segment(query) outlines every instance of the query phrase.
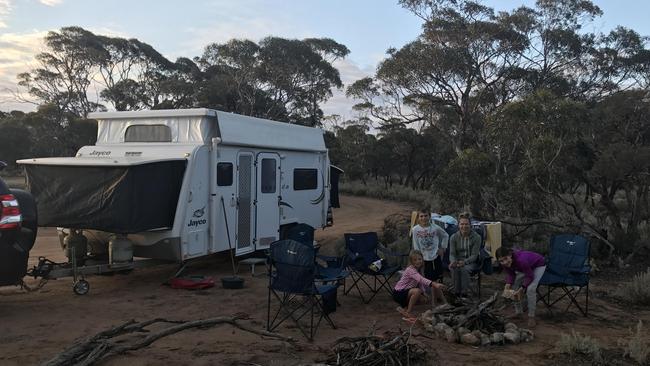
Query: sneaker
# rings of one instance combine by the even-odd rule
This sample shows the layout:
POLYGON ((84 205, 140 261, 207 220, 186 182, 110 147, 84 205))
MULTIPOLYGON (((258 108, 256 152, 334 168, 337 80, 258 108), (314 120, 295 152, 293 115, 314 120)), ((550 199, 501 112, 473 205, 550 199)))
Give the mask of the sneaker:
POLYGON ((528 321, 527 324, 528 328, 532 328, 531 329, 536 327, 536 321, 534 317, 528 317, 528 321))

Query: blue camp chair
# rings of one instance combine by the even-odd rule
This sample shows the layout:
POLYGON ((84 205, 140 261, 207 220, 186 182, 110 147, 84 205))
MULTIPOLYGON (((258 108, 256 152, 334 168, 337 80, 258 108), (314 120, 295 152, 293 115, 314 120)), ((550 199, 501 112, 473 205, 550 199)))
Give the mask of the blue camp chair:
MULTIPOLYGON (((318 254, 316 255, 317 263, 316 261, 317 269, 316 276, 322 283, 336 282, 343 285, 345 291, 346 282, 345 281, 350 274, 346 267, 345 257, 327 256, 318 254)), ((311 226, 303 222, 292 227, 287 231, 286 238, 297 241, 309 246, 312 246, 314 242, 314 233, 315 229, 311 226)))
POLYGON ((287 319, 292 319, 309 341, 313 340, 314 335, 323 319, 333 328, 337 328, 328 315, 336 309, 336 284, 318 284, 316 277, 315 254, 314 248, 293 240, 282 240, 271 243, 269 251, 269 277, 267 311, 267 330, 271 332, 287 319), (279 302, 278 307, 271 317, 271 311, 272 297, 279 302), (306 325, 303 319, 309 314, 309 321, 306 325))
POLYGON ((588 316, 589 282, 591 267, 589 262, 590 256, 590 243, 584 236, 566 234, 553 236, 550 242, 549 254, 544 274, 540 280, 537 290, 539 297, 538 301, 542 301, 552 313, 551 308, 560 301, 564 299, 569 300, 565 312, 574 304, 584 316, 588 316), (585 294, 584 309, 580 303, 578 297, 583 290, 585 294), (552 294, 557 290, 561 293, 558 297, 552 298, 552 294), (546 286, 546 291, 542 291, 542 286, 546 286))
POLYGON ((348 294, 353 288, 356 288, 363 302, 367 304, 380 292, 382 288, 392 295, 392 288, 389 282, 391 278, 400 269, 400 265, 391 265, 386 261, 382 261, 382 267, 377 271, 372 270, 370 266, 373 262, 380 260, 379 251, 386 257, 404 257, 409 255, 395 253, 380 245, 376 232, 367 232, 365 233, 348 233, 344 234, 346 246, 347 260, 348 267, 351 271, 350 275, 352 280, 352 285, 345 289, 344 294, 348 294), (365 298, 360 286, 362 283, 371 293, 369 298, 365 298), (371 277, 371 282, 367 279, 371 277))
POLYGON ((297 241, 303 243, 307 245, 313 245, 314 239, 314 234, 315 230, 314 227, 304 223, 300 223, 291 227, 286 233, 286 237, 281 239, 289 239, 297 241))

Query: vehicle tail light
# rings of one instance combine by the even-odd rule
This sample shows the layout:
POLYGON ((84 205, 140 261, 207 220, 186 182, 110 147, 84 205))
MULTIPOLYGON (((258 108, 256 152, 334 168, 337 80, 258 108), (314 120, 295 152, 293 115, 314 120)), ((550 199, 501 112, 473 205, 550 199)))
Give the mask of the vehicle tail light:
POLYGON ((16 198, 13 195, 10 194, 6 195, 0 195, 0 229, 12 229, 17 228, 21 225, 22 218, 18 202, 16 198))

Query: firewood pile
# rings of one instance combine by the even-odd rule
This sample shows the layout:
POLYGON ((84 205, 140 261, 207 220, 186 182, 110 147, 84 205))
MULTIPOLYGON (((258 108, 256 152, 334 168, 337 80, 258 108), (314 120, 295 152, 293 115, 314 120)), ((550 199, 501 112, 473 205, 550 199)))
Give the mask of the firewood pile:
POLYGON ((373 335, 358 337, 346 337, 340 338, 335 342, 334 349, 334 355, 327 361, 331 364, 345 366, 365 366, 388 365, 394 366, 419 365, 429 365, 432 363, 427 363, 428 355, 424 348, 417 344, 410 342, 411 334, 410 330, 394 336, 379 336, 373 335))
POLYGON ((531 330, 517 327, 515 323, 506 323, 502 317, 495 315, 494 307, 497 301, 499 293, 495 293, 491 298, 477 305, 472 305, 456 302, 439 306, 422 314, 419 319, 424 325, 426 330, 452 343, 460 343, 475 346, 514 344, 532 341, 534 336, 531 330))

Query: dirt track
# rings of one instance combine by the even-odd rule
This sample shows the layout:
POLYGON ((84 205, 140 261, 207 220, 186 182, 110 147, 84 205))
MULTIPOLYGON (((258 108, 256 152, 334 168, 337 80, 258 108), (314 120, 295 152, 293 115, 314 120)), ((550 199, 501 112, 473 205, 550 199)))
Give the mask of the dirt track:
MULTIPOLYGON (((244 290, 224 290, 220 286, 202 291, 174 290, 161 284, 177 269, 173 264, 137 270, 128 275, 90 277, 91 291, 87 296, 75 296, 71 290, 71 281, 67 279, 51 281, 38 292, 24 293, 15 288, 0 288, 0 365, 31 365, 46 361, 76 340, 90 336, 131 319, 144 320, 159 317, 188 320, 243 313, 250 315, 250 325, 263 329, 266 320, 267 276, 250 277, 247 268, 241 269, 247 282, 244 290)), ((138 352, 109 359, 105 365, 191 365, 291 365, 323 360, 334 339, 343 336, 365 335, 374 322, 377 334, 407 327, 396 312, 394 304, 387 294, 382 293, 370 305, 363 305, 357 296, 340 296, 341 306, 331 317, 339 329, 333 330, 323 323, 313 343, 307 343, 295 327, 281 325, 278 332, 301 340, 296 348, 290 348, 282 342, 266 339, 225 326, 204 330, 190 330, 165 338, 138 352)), ((615 346, 617 338, 627 336, 627 329, 639 319, 650 320, 649 309, 633 309, 633 316, 628 309, 596 298, 590 304, 592 314, 588 319, 573 313, 551 318, 541 309, 536 341, 518 346, 476 348, 447 343, 441 340, 417 337, 426 347, 437 352, 442 365, 481 364, 509 364, 526 365, 547 363, 561 332, 569 332, 573 329, 596 337, 604 345, 615 346)), ((318 238, 327 248, 345 232, 380 230, 385 216, 397 212, 408 212, 410 208, 399 204, 363 198, 342 197, 343 208, 335 210, 335 226, 316 233, 318 238)), ((55 260, 63 259, 54 229, 42 229, 32 254, 34 258, 45 255, 55 260)), ((228 256, 218 256, 197 264, 189 273, 208 275, 218 278, 231 274, 228 256)), ((497 275, 486 279, 485 293, 500 286, 501 277, 497 275)), ((596 294, 605 290, 596 283, 591 289, 596 294)))

